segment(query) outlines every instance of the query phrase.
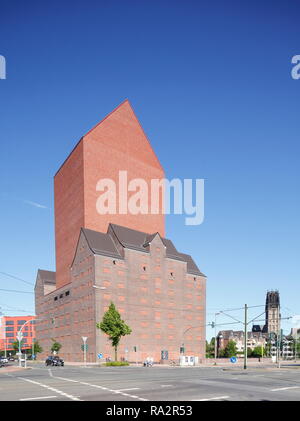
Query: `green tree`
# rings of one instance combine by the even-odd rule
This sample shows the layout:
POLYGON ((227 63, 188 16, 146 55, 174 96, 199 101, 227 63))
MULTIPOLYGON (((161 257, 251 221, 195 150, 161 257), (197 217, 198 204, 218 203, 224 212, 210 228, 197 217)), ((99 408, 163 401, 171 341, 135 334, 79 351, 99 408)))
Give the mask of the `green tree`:
POLYGON ((248 347, 247 350, 247 357, 250 358, 254 356, 253 353, 252 349, 248 347))
POLYGON ((206 358, 212 358, 216 355, 214 355, 215 351, 215 338, 213 337, 210 342, 210 344, 207 340, 206 343, 206 358))
POLYGON ((43 352, 43 349, 38 342, 39 341, 35 341, 33 345, 33 354, 35 354, 43 352))
POLYGON ((96 323, 96 327, 101 330, 106 334, 107 334, 115 350, 115 361, 117 361, 117 351, 118 347, 121 337, 130 334, 132 331, 130 327, 121 319, 121 317, 114 304, 111 302, 109 308, 106 312, 103 317, 102 322, 96 323))
POLYGON ((237 355, 237 351, 236 342, 232 340, 230 340, 226 346, 224 350, 224 357, 230 358, 237 355))
MULTIPOLYGON (((16 353, 19 352, 19 341, 17 340, 13 342, 12 345, 13 349, 16 353)), ((23 341, 21 341, 20 348, 22 352, 23 341)))
POLYGON ((53 343, 51 347, 51 351, 52 353, 54 352, 58 353, 59 351, 62 347, 62 345, 58 342, 55 341, 55 339, 52 339, 53 343))
POLYGON ((257 358, 261 358, 262 357, 264 353, 264 349, 260 346, 256 346, 253 350, 252 352, 252 356, 257 358))

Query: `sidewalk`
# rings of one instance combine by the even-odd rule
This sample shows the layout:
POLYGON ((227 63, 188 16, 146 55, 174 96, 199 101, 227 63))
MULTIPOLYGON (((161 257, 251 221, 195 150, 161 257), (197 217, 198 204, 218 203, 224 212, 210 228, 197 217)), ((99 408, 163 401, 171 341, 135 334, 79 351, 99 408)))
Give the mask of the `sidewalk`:
POLYGON ((0 370, 0 374, 5 373, 14 372, 19 371, 26 370, 31 367, 23 368, 25 367, 11 366, 4 366, 6 367, 1 367, 0 370))

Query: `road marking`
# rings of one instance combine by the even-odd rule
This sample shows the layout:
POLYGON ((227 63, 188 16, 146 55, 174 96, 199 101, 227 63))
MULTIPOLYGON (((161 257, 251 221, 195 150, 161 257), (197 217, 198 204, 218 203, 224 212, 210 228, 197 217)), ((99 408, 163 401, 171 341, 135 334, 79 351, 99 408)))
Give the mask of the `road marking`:
POLYGON ((161 385, 161 387, 173 387, 173 385, 165 384, 167 385, 161 385))
POLYGON ((138 390, 141 388, 128 388, 124 389, 120 389, 114 391, 116 392, 131 391, 132 390, 138 390))
POLYGON ((56 376, 51 376, 56 379, 60 379, 66 381, 77 383, 80 381, 65 378, 56 376))
POLYGON ((288 387, 285 387, 281 388, 271 389, 271 391, 280 391, 284 390, 295 389, 300 388, 300 386, 292 386, 288 387))
POLYGON ((35 384, 40 386, 57 393, 72 400, 76 401, 80 401, 80 399, 74 396, 61 391, 55 388, 53 388, 47 385, 42 384, 42 383, 20 377, 16 377, 19 379, 35 384))
POLYGON ((18 399, 21 401, 33 400, 46 399, 55 398, 58 396, 54 395, 52 396, 36 397, 30 398, 26 398, 18 399))
POLYGON ((119 390, 115 390, 111 389, 98 385, 92 384, 85 382, 80 382, 78 383, 83 384, 92 387, 98 388, 104 390, 106 390, 112 393, 124 395, 122 396, 128 396, 128 397, 144 401, 148 401, 148 399, 143 398, 133 395, 128 394, 123 392, 119 390))
POLYGON ((210 398, 200 399, 195 399, 192 401, 204 401, 217 400, 226 399, 230 397, 228 396, 221 396, 217 397, 210 398))

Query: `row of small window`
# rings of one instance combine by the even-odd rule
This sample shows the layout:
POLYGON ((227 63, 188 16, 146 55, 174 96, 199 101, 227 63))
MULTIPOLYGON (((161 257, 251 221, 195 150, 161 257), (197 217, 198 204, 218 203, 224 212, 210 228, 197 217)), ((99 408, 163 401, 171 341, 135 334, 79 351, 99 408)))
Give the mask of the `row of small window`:
MULTIPOLYGON (((15 323, 15 321, 13 320, 8 320, 7 322, 6 320, 6 325, 14 325, 15 323)), ((26 320, 18 320, 17 323, 17 325, 22 325, 27 322, 26 321, 26 320)))
POLYGON ((59 297, 60 299, 64 297, 64 295, 67 296, 71 295, 70 294, 70 291, 67 291, 63 294, 63 293, 58 296, 56 296, 54 297, 54 301, 57 301, 58 299, 59 297))
MULTIPOLYGON (((32 334, 30 331, 30 335, 28 332, 23 332, 23 337, 32 336, 32 334)), ((16 335, 13 333, 6 333, 6 337, 13 337, 16 335)))
MULTIPOLYGON (((11 331, 18 330, 18 327, 16 326, 6 326, 5 330, 7 331, 11 331)), ((28 327, 29 326, 25 326, 23 330, 23 331, 27 331, 29 330, 28 327)))

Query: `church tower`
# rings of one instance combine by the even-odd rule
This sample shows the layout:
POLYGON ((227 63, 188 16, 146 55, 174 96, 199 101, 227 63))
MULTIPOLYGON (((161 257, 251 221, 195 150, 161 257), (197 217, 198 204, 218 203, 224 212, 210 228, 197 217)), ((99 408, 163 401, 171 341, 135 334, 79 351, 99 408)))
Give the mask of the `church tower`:
POLYGON ((266 331, 269 333, 273 332, 277 334, 280 330, 280 317, 281 319, 280 310, 280 300, 279 293, 276 289, 275 291, 269 291, 267 292, 265 309, 266 319, 264 331, 266 331))

